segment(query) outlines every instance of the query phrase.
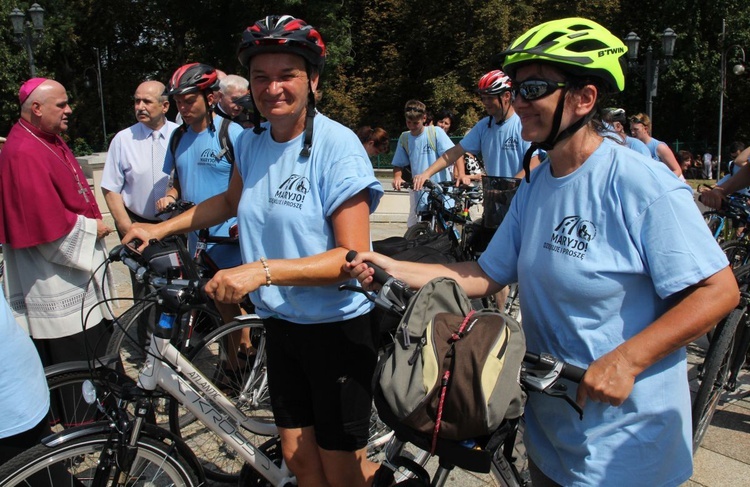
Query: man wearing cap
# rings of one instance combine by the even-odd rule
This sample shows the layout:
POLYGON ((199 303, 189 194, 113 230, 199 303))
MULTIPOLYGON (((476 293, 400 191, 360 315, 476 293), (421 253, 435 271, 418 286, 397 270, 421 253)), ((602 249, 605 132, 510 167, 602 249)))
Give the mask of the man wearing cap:
POLYGON ((105 345, 109 331, 107 309, 96 304, 103 298, 103 272, 99 265, 108 257, 102 239, 112 231, 103 221, 95 199, 84 174, 71 151, 59 135, 67 129, 69 117, 72 112, 64 86, 56 81, 43 78, 33 78, 22 85, 19 92, 21 116, 8 135, 4 149, 0 154, 0 237, 5 253, 4 291, 16 319, 31 335, 45 365, 87 358, 84 343, 105 345), (88 314, 85 342, 81 317, 88 314))

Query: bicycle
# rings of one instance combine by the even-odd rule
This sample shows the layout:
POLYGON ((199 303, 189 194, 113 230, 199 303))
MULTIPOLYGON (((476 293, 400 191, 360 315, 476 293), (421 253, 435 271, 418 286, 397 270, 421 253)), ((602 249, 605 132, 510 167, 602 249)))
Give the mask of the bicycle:
POLYGON ((746 241, 746 231, 739 238, 738 229, 745 228, 750 220, 750 207, 747 196, 739 193, 735 193, 728 196, 722 203, 722 208, 719 210, 710 210, 703 212, 703 217, 711 232, 714 238, 719 244, 728 243, 734 241, 746 241))
MULTIPOLYGON (((176 367, 186 374, 183 359, 196 371, 194 378, 205 377, 231 402, 242 417, 241 421, 234 417, 232 423, 242 426, 247 422, 246 434, 251 433, 254 444, 261 444, 260 437, 276 431, 270 407, 266 370, 265 331, 262 321, 255 315, 244 315, 212 332, 181 355, 176 367), (227 371, 227 357, 236 352, 228 338, 239 330, 248 330, 256 349, 256 354, 236 369, 227 371)), ((223 438, 208 427, 203 420, 186 405, 179 405, 174 399, 174 389, 163 391, 158 388, 150 390, 150 410, 146 417, 146 422, 153 423, 167 415, 170 432, 189 449, 200 464, 206 478, 223 482, 237 482, 244 476, 256 475, 243 470, 246 460, 238 452, 225 444, 223 438), (167 406, 161 407, 168 400, 167 406)), ((122 245, 112 251, 112 260, 122 259, 130 269, 140 274, 145 281, 157 288, 164 314, 177 316, 182 308, 191 308, 206 300, 194 296, 197 280, 192 281, 163 277, 147 270, 149 263, 136 261, 140 256, 122 245)), ((98 361, 94 365, 83 362, 69 363, 48 370, 47 379, 54 396, 58 388, 79 386, 84 380, 126 382, 130 379, 110 369, 110 362, 98 361)), ((381 455, 386 444, 393 434, 374 414, 371 422, 368 455, 372 460, 381 455)), ((101 418, 101 413, 92 410, 80 394, 75 400, 65 404, 70 406, 64 417, 84 418, 87 423, 101 418)), ((212 393, 205 393, 209 401, 200 403, 204 407, 215 402, 212 393)), ((177 350, 173 337, 180 334, 179 330, 170 334, 171 347, 177 350)), ((175 329, 184 328, 187 324, 175 319, 175 329)), ((152 361, 156 360, 155 354, 151 351, 145 356, 152 361)), ((128 381, 135 387, 135 379, 128 381)), ((177 388, 181 391, 185 388, 180 384, 177 388)), ((111 393, 106 397, 116 397, 111 393)))
MULTIPOLYGON (((462 442, 438 438, 434 456, 439 460, 437 470, 431 475, 421 466, 401 456, 406 444, 412 444, 424 451, 431 451, 433 438, 429 435, 419 433, 401 424, 387 406, 380 390, 376 389, 375 401, 381 419, 394 430, 395 436, 386 450, 386 457, 383 463, 397 474, 411 473, 423 485, 438 487, 445 485, 452 470, 456 467, 473 472, 489 473, 500 486, 517 487, 529 485, 527 480, 516 467, 513 454, 518 430, 519 419, 506 419, 496 431, 487 437, 462 442)), ((565 392, 565 386, 558 382, 562 378, 579 383, 586 371, 547 354, 538 355, 527 351, 524 360, 525 364, 521 369, 519 378, 522 385, 528 392, 543 393, 563 398, 582 415, 581 410, 565 392)), ((360 287, 343 285, 339 289, 364 293, 377 307, 402 317, 410 298, 415 294, 405 284, 397 280, 378 267, 370 263, 375 270, 374 279, 382 288, 376 293, 369 293, 360 287)), ((352 251, 347 256, 347 260, 352 260, 357 253, 352 251)))
MULTIPOLYGON (((142 317, 155 315, 157 310, 156 289, 151 288, 151 292, 118 318, 107 349, 107 354, 119 353, 124 362, 132 364, 135 370, 139 369, 145 359, 144 353, 148 330, 139 329, 137 334, 132 333, 142 321, 142 317)), ((166 263, 163 271, 190 278, 211 278, 219 269, 207 251, 208 245, 238 245, 238 234, 227 236, 211 236, 208 229, 202 229, 197 232, 198 240, 195 254, 190 258, 179 237, 171 237, 162 241, 170 243, 166 250, 164 259, 170 262, 178 261, 181 265, 169 268, 170 264, 166 263)), ((222 325, 224 321, 212 302, 212 300, 180 311, 178 319, 187 323, 180 329, 184 331, 184 336, 180 338, 186 351, 189 350, 191 341, 196 342, 222 325)), ((194 206, 192 202, 178 200, 171 203, 156 216, 168 213, 181 213, 194 206)), ((247 299, 241 306, 250 315, 253 311, 252 304, 247 299)))
MULTIPOLYGON (((480 189, 474 186, 464 185, 456 187, 454 181, 435 183, 427 179, 424 183, 427 206, 420 214, 420 222, 408 229, 404 235, 407 240, 415 239, 423 235, 433 235, 445 232, 452 231, 455 244, 459 243, 461 239, 457 226, 462 226, 470 221, 468 216, 470 207, 479 203, 482 197, 480 189)), ((411 187, 411 183, 403 183, 403 187, 411 187)))
MULTIPOLYGON (((170 309, 207 300, 200 291, 202 281, 147 276, 159 286, 159 295, 167 304, 150 342, 146 362, 134 387, 123 386, 119 391, 113 381, 105 381, 105 396, 116 397, 116 401, 104 401, 89 390, 84 393, 108 420, 65 430, 3 466, 0 470, 0 485, 13 485, 20 480, 65 461, 66 471, 81 480, 96 472, 96 480, 118 478, 122 483, 117 485, 201 485, 206 481, 203 467, 185 441, 174 434, 147 422, 154 398, 160 396, 162 390, 180 401, 195 419, 214 433, 246 464, 239 476, 242 481, 261 480, 275 486, 295 485, 293 476, 282 462, 275 424, 246 415, 239 405, 233 403, 224 392, 187 359, 171 342, 174 333, 173 326, 180 327, 170 309), (136 402, 135 417, 128 414, 127 403, 136 402), (146 464, 151 469, 148 481, 141 475, 146 464), (159 477, 165 475, 170 483, 160 484, 159 477), (260 437, 272 438, 258 447, 260 437)), ((131 269, 142 269, 131 250, 119 246, 114 252, 119 254, 123 262, 131 269)))
POLYGON ((740 288, 740 303, 729 315, 719 322, 712 333, 703 363, 699 367, 699 376, 700 384, 692 405, 693 441, 693 453, 697 451, 702 441, 725 391, 733 393, 736 389, 740 372, 747 359, 747 355, 750 348, 750 317, 747 310, 750 305, 750 265, 733 269, 740 288))

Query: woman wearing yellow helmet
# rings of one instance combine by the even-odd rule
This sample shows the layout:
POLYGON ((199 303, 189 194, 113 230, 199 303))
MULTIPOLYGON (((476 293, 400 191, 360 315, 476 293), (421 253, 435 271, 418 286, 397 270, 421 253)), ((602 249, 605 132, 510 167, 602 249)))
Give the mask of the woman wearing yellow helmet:
POLYGON ((603 136, 598 108, 602 94, 624 89, 623 43, 602 26, 587 19, 571 18, 547 22, 524 33, 505 52, 504 72, 510 75, 515 93, 514 108, 522 120, 522 137, 532 143, 526 161, 537 147, 547 151, 547 158, 521 183, 504 220, 478 262, 442 266, 396 262, 366 252, 353 261, 352 274, 369 287, 371 272, 359 263, 368 259, 415 288, 440 275, 455 278, 472 298, 496 292, 505 283, 518 282, 528 350, 549 352, 588 370, 576 391, 576 401, 583 409, 583 419, 557 399, 541 394, 529 394, 526 410, 525 440, 532 464, 532 485, 679 485, 692 475, 690 392, 688 388, 685 345, 708 331, 738 303, 738 289, 725 257, 712 238, 693 201, 691 190, 662 165, 603 136))

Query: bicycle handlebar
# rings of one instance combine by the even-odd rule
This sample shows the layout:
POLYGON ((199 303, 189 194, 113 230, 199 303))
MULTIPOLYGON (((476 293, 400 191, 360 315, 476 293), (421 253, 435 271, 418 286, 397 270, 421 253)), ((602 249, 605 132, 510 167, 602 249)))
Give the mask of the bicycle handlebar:
POLYGON ((168 204, 163 210, 156 213, 155 216, 158 217, 162 215, 176 211, 181 213, 189 209, 195 205, 195 203, 179 199, 168 204))
POLYGON ((114 262, 122 262, 136 277, 140 281, 155 288, 168 307, 177 309, 182 304, 202 304, 212 300, 205 293, 204 287, 209 279, 189 279, 164 277, 152 272, 147 263, 142 261, 141 257, 133 247, 121 244, 114 247, 109 254, 110 260, 114 262))

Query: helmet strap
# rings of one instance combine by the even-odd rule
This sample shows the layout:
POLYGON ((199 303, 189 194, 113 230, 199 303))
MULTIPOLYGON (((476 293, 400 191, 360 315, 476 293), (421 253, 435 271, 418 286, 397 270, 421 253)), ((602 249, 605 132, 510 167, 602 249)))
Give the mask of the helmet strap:
MULTIPOLYGON (((512 94, 511 97, 511 101, 507 108, 503 110, 501 119, 495 122, 499 126, 503 125, 506 122, 508 113, 510 110, 512 103, 512 94)), ((503 107, 502 98, 504 94, 507 91, 504 91, 497 95, 500 102, 501 107, 503 107)), ((490 125, 491 127, 492 118, 494 118, 495 117, 491 117, 490 121, 490 125)))
POLYGON ((261 115, 256 105, 253 97, 251 95, 251 99, 253 110, 252 116, 253 130, 254 134, 260 134, 267 129, 261 125, 262 121, 261 115))
POLYGON ((311 80, 311 71, 308 67, 308 100, 305 119, 304 142, 303 148, 300 153, 300 156, 309 158, 312 144, 314 118, 316 114, 315 101, 315 95, 313 91, 311 80))
POLYGON ((563 93, 558 102, 553 118, 553 125, 546 140, 540 143, 532 143, 530 147, 524 155, 523 166, 525 173, 525 178, 528 183, 530 180, 530 160, 534 151, 541 148, 546 151, 553 149, 557 143, 571 136, 591 120, 594 115, 596 110, 591 111, 558 133, 561 123, 564 108, 565 96, 567 93, 567 88, 563 88, 563 93))
POLYGON ((206 108, 206 118, 208 127, 211 132, 215 132, 215 126, 213 122, 213 111, 212 107, 209 103, 207 97, 207 92, 204 90, 202 93, 206 108))

